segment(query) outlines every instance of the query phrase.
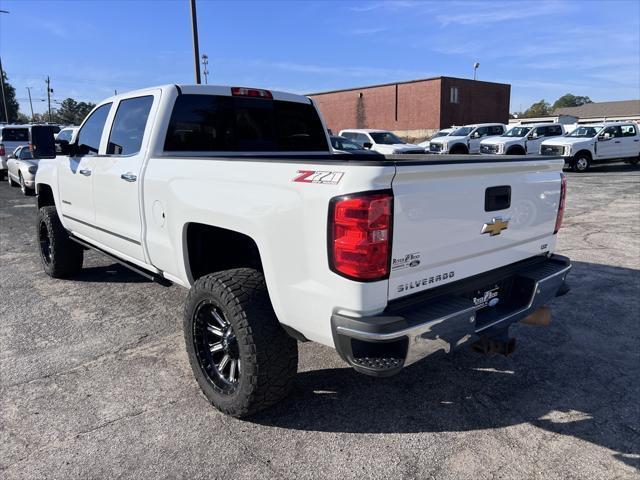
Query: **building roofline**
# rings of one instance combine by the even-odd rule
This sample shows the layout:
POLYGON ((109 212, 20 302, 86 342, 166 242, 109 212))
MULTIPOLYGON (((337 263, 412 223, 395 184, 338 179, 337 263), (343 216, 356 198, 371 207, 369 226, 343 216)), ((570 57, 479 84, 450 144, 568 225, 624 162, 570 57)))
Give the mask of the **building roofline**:
POLYGON ((347 88, 332 90, 310 93, 304 94, 307 96, 313 96, 336 93, 351 91, 362 90, 381 87, 406 84, 445 79, 464 81, 488 84, 510 86, 510 84, 495 82, 490 82, 456 77, 442 76, 435 76, 437 77, 432 77, 416 79, 378 84, 356 87, 347 88))

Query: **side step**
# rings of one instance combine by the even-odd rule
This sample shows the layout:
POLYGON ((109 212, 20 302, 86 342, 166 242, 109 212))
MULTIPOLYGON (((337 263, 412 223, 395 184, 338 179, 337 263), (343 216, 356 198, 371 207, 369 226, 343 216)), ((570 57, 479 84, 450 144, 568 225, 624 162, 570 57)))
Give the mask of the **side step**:
POLYGON ((71 234, 69 234, 70 239, 86 248, 94 250, 104 255, 134 272, 163 286, 171 286, 172 282, 157 274, 158 273, 151 272, 118 257, 102 249, 76 237, 71 234))

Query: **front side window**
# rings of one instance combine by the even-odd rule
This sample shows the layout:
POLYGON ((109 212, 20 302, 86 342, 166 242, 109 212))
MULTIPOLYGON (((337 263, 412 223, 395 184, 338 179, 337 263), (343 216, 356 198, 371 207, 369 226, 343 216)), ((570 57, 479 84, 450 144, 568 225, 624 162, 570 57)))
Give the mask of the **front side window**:
POLYGON ((3 128, 1 134, 1 140, 6 142, 11 141, 20 141, 29 142, 29 132, 27 128, 3 128))
POLYGON ((622 135, 622 131, 620 126, 610 126, 606 128, 605 128, 603 132, 602 133, 603 135, 607 135, 607 133, 609 137, 621 137, 622 135))
POLYGON ((545 126, 541 127, 538 127, 535 129, 534 136, 538 138, 543 137, 546 135, 547 127, 545 126))
POLYGON ((490 135, 502 135, 504 132, 505 131, 503 126, 497 125, 495 126, 490 127, 490 135))
POLYGON ((114 155, 132 155, 139 152, 141 147, 147 121, 151 107, 153 103, 153 96, 145 96, 122 100, 119 105, 115 116, 107 148, 107 154, 114 155))
POLYGON ((77 143, 80 155, 96 155, 98 152, 102 134, 108 114, 112 104, 110 102, 99 107, 91 114, 78 133, 77 143))
POLYGON ((372 141, 373 140, 366 135, 367 134, 362 133, 358 133, 354 139, 354 141, 363 145, 366 143, 371 143, 372 141))
POLYGON ((547 136, 559 136, 563 134, 563 131, 561 126, 557 125, 552 125, 554 126, 548 126, 547 129, 547 136))
POLYGON ((177 98, 170 121, 165 141, 164 151, 223 151, 227 152, 242 151, 264 152, 281 151, 327 151, 328 147, 325 133, 316 110, 311 104, 258 98, 253 98, 184 94, 177 98))
POLYGON ((475 138, 487 136, 489 132, 489 127, 479 127, 473 134, 472 136, 475 138))
POLYGON ((19 153, 18 158, 24 160, 34 159, 32 153, 29 148, 22 148, 19 153))

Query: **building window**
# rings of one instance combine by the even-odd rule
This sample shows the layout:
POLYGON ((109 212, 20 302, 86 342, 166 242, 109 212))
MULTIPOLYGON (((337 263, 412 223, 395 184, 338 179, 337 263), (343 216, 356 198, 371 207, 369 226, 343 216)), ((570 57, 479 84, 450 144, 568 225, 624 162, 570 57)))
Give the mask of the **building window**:
POLYGON ((458 91, 458 87, 451 87, 450 92, 450 103, 453 103, 458 104, 459 102, 458 91))

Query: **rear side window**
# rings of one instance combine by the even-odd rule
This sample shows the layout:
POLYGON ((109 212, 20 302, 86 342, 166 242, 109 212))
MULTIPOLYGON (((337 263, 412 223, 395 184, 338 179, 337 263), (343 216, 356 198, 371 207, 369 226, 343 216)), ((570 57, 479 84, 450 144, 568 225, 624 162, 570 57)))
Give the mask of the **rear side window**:
POLYGON ((632 125, 624 125, 620 128, 622 128, 622 132, 623 136, 635 136, 636 134, 636 128, 632 125))
POLYGON ((164 151, 266 151, 327 151, 328 147, 325 133, 316 110, 311 104, 306 104, 266 99, 187 94, 178 96, 172 114, 166 136, 164 151))
POLYGON ((104 127, 110 108, 112 104, 108 103, 97 108, 88 118, 78 133, 77 143, 79 148, 79 152, 81 155, 86 154, 94 155, 98 153, 101 138, 104 127))
POLYGON ((1 137, 2 141, 23 141, 28 142, 29 138, 28 128, 3 128, 1 132, 1 137))
POLYGON ((119 104, 114 120, 107 148, 107 154, 116 155, 132 155, 138 153, 140 150, 148 117, 153 101, 153 96, 145 96, 122 100, 119 104))

